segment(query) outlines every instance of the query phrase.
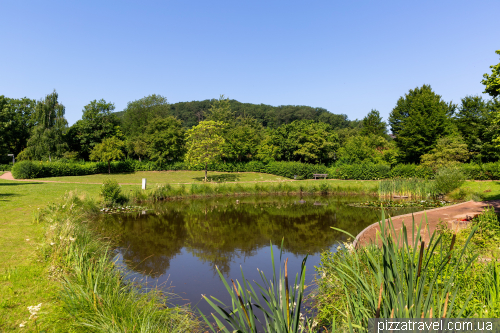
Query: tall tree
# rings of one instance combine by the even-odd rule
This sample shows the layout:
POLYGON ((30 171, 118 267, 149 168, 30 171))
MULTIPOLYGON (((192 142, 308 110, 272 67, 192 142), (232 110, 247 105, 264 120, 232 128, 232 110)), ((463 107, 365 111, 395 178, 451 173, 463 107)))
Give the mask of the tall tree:
POLYGON ((222 122, 210 121, 201 121, 198 125, 187 131, 187 152, 185 158, 189 163, 196 165, 205 165, 205 181, 207 181, 207 171, 208 163, 212 163, 218 161, 222 158, 222 150, 221 148, 225 141, 222 135, 223 130, 226 124, 222 122))
POLYGON ((223 156, 225 160, 241 162, 250 161, 257 153, 257 151, 262 139, 262 134, 263 128, 261 124, 253 118, 247 117, 246 118, 238 117, 235 122, 228 125, 223 132, 222 136, 224 137, 225 143, 222 148, 223 156))
POLYGON ((34 125, 30 138, 27 143, 27 147, 19 155, 20 159, 29 159, 40 160, 44 158, 52 159, 52 157, 61 157, 68 146, 64 139, 64 135, 67 130, 68 123, 64 116, 65 114, 65 106, 59 103, 57 93, 54 89, 53 93, 47 95, 44 99, 39 101, 36 105, 33 117, 34 125))
POLYGON ((150 121, 145 130, 145 133, 143 137, 146 144, 146 148, 149 158, 161 164, 170 161, 177 161, 182 159, 185 152, 185 133, 182 127, 182 122, 174 117, 170 116, 164 118, 156 118, 150 121))
POLYGON ((461 100, 461 104, 454 116, 454 122, 459 133, 467 145, 467 149, 471 154, 472 159, 481 162, 492 162, 500 159, 500 151, 493 141, 493 140, 499 133, 500 126, 495 122, 495 116, 500 109, 498 102, 494 100, 486 101, 481 96, 467 96, 461 100))
POLYGON ((431 151, 435 146, 439 138, 452 133, 452 126, 450 118, 453 114, 456 107, 453 103, 447 103, 442 100, 441 96, 432 91, 430 85, 424 85, 411 90, 397 101, 397 105, 392 111, 389 118, 389 122, 392 133, 396 136, 395 142, 400 151, 402 160, 408 163, 418 163, 422 155, 431 151))
POLYGON ((234 120, 234 113, 231 109, 231 106, 229 98, 224 98, 224 95, 220 95, 219 99, 214 101, 204 117, 209 120, 228 123, 234 120))
POLYGON ((82 117, 82 119, 77 121, 71 128, 70 132, 73 137, 74 141, 72 149, 79 152, 81 157, 88 160, 90 155, 90 152, 96 144, 100 143, 105 138, 116 136, 120 138, 122 136, 119 125, 119 121, 115 114, 111 113, 115 108, 114 104, 101 99, 100 101, 94 100, 84 106, 82 117))
POLYGON ((90 155, 90 159, 94 161, 100 161, 107 162, 108 166, 108 172, 110 175, 110 162, 114 160, 118 160, 124 158, 124 154, 123 151, 125 144, 123 141, 116 137, 109 137, 111 138, 106 138, 100 143, 96 145, 92 150, 90 155))
MULTIPOLYGON (((487 93, 494 98, 500 96, 500 63, 498 63, 498 64, 490 66, 491 70, 491 74, 484 73, 486 74, 483 75, 484 79, 480 82, 485 86, 485 91, 482 93, 487 93)), ((498 50, 494 52, 498 54, 499 56, 500 54, 500 50, 498 50)))
POLYGON ((364 117, 362 121, 362 125, 361 134, 366 135, 372 135, 383 136, 387 135, 387 123, 383 122, 381 117, 379 111, 372 109, 368 114, 368 115, 364 117))
POLYGON ((152 94, 141 99, 134 101, 128 103, 126 108, 123 112, 122 123, 123 130, 126 136, 130 137, 134 137, 142 134, 149 121, 158 117, 163 118, 170 115, 170 106, 167 101, 166 97, 160 95, 152 94))

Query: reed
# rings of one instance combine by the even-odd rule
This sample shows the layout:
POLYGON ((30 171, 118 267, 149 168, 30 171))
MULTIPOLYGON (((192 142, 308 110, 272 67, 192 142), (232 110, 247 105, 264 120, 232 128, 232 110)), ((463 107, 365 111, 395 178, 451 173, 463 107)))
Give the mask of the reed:
POLYGON ((412 178, 408 179, 398 178, 393 179, 389 179, 380 181, 378 191, 379 196, 384 197, 393 197, 395 196, 406 197, 414 199, 425 199, 434 198, 438 196, 439 194, 434 185, 434 181, 427 180, 423 179, 412 178))

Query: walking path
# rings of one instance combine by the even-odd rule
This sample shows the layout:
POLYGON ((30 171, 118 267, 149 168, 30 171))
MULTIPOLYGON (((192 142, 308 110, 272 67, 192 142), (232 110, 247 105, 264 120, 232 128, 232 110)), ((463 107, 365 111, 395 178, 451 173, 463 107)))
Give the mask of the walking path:
MULTIPOLYGON (((500 210, 500 200, 479 202, 470 201, 450 206, 438 208, 420 212, 413 213, 417 228, 423 220, 421 235, 423 240, 428 244, 430 235, 435 231, 440 221, 445 222, 452 231, 457 231, 468 223, 460 220, 482 213, 485 207, 492 206, 498 213, 500 210)), ((359 233, 354 242, 353 246, 362 246, 375 240, 376 233, 380 230, 378 222, 369 226, 359 233)), ((405 224, 409 236, 409 240, 414 240, 411 236, 412 230, 412 214, 407 214, 391 218, 395 231, 399 232, 405 224)))

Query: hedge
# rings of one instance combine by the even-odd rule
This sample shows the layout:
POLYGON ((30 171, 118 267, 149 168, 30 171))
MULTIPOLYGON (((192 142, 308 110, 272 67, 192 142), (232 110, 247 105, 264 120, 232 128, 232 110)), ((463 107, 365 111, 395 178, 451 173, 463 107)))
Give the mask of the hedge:
MULTIPOLYGON (((379 164, 365 164, 333 166, 329 168, 320 164, 311 164, 296 162, 271 162, 266 164, 258 161, 254 161, 246 163, 215 163, 208 165, 208 171, 231 172, 257 172, 266 173, 293 179, 296 175, 298 179, 312 179, 314 174, 328 174, 328 178, 360 180, 371 180, 391 178, 416 178, 429 179, 434 178, 434 172, 429 168, 420 165, 408 164, 399 164, 391 169, 389 165, 379 164)), ((12 169, 13 177, 19 179, 26 179, 52 177, 89 175, 108 172, 107 162, 68 163, 58 162, 21 161, 16 163, 12 169)), ((166 164, 159 164, 148 161, 140 162, 135 160, 111 161, 111 173, 128 173, 138 171, 194 170, 205 170, 203 165, 191 166, 183 162, 174 162, 166 164)), ((468 180, 500 180, 500 162, 479 165, 475 164, 463 164, 459 166, 468 180)), ((0 171, 4 167, 10 169, 10 165, 0 165, 0 171)))
POLYGON ((0 164, 0 171, 11 171, 12 165, 13 164, 0 164))

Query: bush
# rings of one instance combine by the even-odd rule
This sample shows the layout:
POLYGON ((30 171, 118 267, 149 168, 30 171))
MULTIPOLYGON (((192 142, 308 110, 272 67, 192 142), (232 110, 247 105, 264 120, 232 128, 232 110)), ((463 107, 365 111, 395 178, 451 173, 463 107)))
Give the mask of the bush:
POLYGON ((11 171, 12 165, 10 164, 0 164, 0 171, 11 171))
POLYGON ((434 177, 434 173, 432 169, 428 167, 420 165, 410 164, 398 164, 389 172, 388 177, 391 178, 414 178, 429 179, 434 177))
POLYGON ((23 161, 22 161, 15 163, 15 164, 12 168, 12 173, 14 178, 19 179, 31 179, 36 178, 39 176, 41 168, 41 162, 23 161))
POLYGON ((436 173, 434 185, 435 187, 435 192, 442 194, 447 194, 454 190, 458 188, 464 183, 465 179, 464 175, 459 168, 442 168, 436 173))
POLYGON ((105 204, 108 205, 112 205, 116 203, 122 203, 126 201, 126 199, 121 193, 121 188, 117 181, 113 179, 106 179, 103 183, 103 184, 101 188, 100 194, 104 199, 105 204))
POLYGON ((381 164, 366 163, 362 163, 362 164, 344 165, 333 167, 329 169, 329 174, 330 178, 342 179, 363 180, 384 179, 389 177, 390 167, 389 165, 381 164))

